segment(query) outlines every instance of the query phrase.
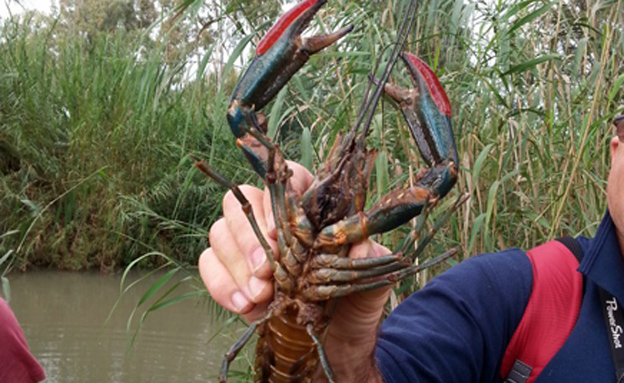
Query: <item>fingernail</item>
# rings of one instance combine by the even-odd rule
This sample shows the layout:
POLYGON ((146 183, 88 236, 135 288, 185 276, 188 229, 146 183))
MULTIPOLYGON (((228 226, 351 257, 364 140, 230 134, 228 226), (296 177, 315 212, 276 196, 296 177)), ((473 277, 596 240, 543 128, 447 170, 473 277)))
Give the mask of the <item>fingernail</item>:
POLYGON ((238 291, 233 294, 231 299, 233 304, 237 311, 241 311, 249 305, 250 303, 241 292, 238 291))
POLYGON ((266 255, 264 249, 260 247, 253 251, 253 252, 251 256, 252 269, 254 272, 256 271, 265 263, 266 259, 266 255))
POLYGON ((266 287, 267 281, 262 280, 253 276, 250 279, 249 283, 249 287, 250 293, 253 298, 257 297, 264 289, 266 287))

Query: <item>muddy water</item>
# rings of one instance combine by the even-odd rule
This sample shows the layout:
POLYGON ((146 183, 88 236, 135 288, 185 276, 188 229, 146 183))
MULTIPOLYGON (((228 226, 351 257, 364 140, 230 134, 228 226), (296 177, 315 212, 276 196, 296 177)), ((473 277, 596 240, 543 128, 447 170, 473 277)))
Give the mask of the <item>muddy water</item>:
MULTIPOLYGON (((222 356, 237 335, 244 330, 241 325, 222 331, 223 324, 209 320, 210 313, 207 303, 197 299, 191 300, 158 310, 148 316, 133 347, 128 351, 126 329, 127 321, 134 306, 155 279, 142 284, 123 299, 106 327, 104 323, 119 294, 120 277, 93 273, 71 273, 51 271, 36 271, 23 274, 14 273, 9 276, 11 287, 11 306, 22 326, 32 352, 44 367, 49 382, 216 382, 222 356)), ((142 315, 138 312, 136 320, 142 315)))

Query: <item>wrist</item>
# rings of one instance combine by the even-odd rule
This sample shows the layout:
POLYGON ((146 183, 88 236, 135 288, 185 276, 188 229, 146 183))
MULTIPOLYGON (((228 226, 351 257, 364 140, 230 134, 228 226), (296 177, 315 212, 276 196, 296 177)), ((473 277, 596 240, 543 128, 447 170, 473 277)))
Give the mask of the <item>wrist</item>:
POLYGON ((374 353, 376 342, 375 332, 368 337, 364 337, 357 340, 333 339, 326 343, 326 351, 336 382, 371 383, 381 383, 383 380, 377 368, 374 353))
POLYGON ((373 352, 368 358, 363 361, 362 365, 358 368, 355 376, 352 381, 354 383, 384 383, 384 380, 377 366, 376 360, 373 352))

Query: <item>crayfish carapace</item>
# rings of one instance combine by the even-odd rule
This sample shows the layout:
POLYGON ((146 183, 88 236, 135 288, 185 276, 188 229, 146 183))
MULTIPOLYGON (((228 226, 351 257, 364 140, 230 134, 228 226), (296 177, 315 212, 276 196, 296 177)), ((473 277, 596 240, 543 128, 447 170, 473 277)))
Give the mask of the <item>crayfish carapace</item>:
POLYGON ((347 256, 350 246, 374 234, 387 232, 405 223, 434 205, 452 189, 457 180, 458 158, 450 123, 451 107, 445 93, 432 70, 414 55, 399 52, 411 28, 417 2, 411 1, 399 34, 400 38, 380 78, 372 78, 355 126, 344 136, 339 135, 309 189, 301 195, 294 193, 289 183, 290 171, 278 147, 266 135, 266 118, 259 112, 307 61, 311 55, 335 42, 352 30, 351 26, 326 35, 302 38, 301 34, 326 0, 306 0, 283 15, 258 45, 255 57, 235 88, 227 115, 228 122, 240 148, 269 189, 281 256, 275 257, 259 229, 248 203, 236 185, 222 177, 201 160, 195 166, 219 183, 231 189, 240 202, 267 255, 274 272, 275 293, 265 317, 252 325, 226 354, 219 381, 225 382, 230 363, 256 330, 260 337, 257 344, 255 368, 257 382, 309 382, 320 367, 329 381, 334 381, 322 344, 326 329, 331 319, 331 309, 336 299, 357 291, 365 291, 388 285, 444 260, 454 254, 453 250, 419 265, 414 265, 415 250, 410 250, 413 241, 394 254, 374 259, 349 260, 347 256), (377 152, 366 148, 366 139, 373 114, 383 92, 393 99, 401 110, 428 168, 420 172, 414 186, 394 190, 369 209, 365 210, 369 179, 377 152), (416 89, 404 89, 386 82, 399 56, 405 62, 416 89))

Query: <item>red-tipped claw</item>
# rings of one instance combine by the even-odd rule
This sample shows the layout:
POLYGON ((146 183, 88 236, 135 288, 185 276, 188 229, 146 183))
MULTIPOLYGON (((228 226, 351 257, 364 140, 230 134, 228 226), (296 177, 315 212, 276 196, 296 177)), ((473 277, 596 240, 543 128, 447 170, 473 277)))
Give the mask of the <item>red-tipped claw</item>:
POLYGON ((451 126, 451 106, 447 96, 434 72, 422 60, 410 53, 402 53, 401 58, 407 67, 417 89, 404 89, 392 84, 386 84, 384 88, 387 95, 397 102, 406 120, 419 149, 428 165, 439 164, 450 160, 457 166, 458 157, 451 126))
POLYGON ((248 115, 252 109, 257 111, 263 108, 307 61, 311 55, 330 45, 351 31, 354 26, 349 26, 329 34, 304 38, 300 35, 306 28, 313 17, 327 0, 308 0, 299 4, 282 16, 261 41, 256 50, 256 56, 234 90, 228 112, 228 121, 236 138, 244 135, 248 128, 248 115))

